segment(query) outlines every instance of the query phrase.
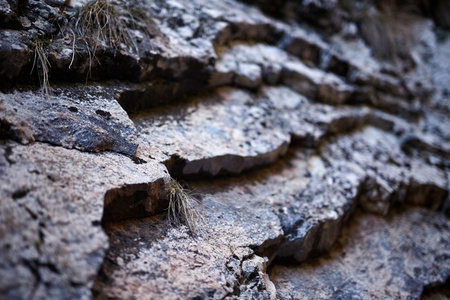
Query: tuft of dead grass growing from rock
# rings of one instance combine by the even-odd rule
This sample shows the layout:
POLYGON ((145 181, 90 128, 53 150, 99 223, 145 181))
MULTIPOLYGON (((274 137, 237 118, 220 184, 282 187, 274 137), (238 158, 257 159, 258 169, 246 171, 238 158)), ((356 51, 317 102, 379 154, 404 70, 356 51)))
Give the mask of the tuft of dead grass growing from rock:
POLYGON ((91 0, 78 9, 74 16, 75 20, 75 31, 79 39, 83 39, 94 56, 99 46, 104 46, 113 48, 116 52, 125 47, 128 50, 139 55, 138 39, 134 30, 139 30, 143 31, 147 37, 151 36, 150 28, 153 28, 150 19, 143 14, 136 11, 132 11, 125 2, 123 3, 107 0, 91 0))
POLYGON ((51 87, 49 81, 49 69, 51 66, 47 56, 45 44, 49 42, 39 39, 35 39, 34 44, 34 60, 32 69, 30 75, 32 74, 35 69, 36 69, 40 83, 42 93, 45 97, 50 98, 51 96, 51 87))
MULTIPOLYGON (((127 55, 134 54, 137 60, 139 59, 139 43, 144 39, 149 39, 155 35, 154 25, 151 18, 144 12, 137 9, 132 9, 128 6, 127 1, 115 0, 90 0, 83 5, 74 8, 71 12, 66 12, 70 5, 70 1, 66 1, 61 7, 57 17, 60 33, 64 38, 64 42, 72 47, 72 57, 69 68, 74 64, 76 53, 81 51, 82 48, 87 49, 89 57, 88 68, 86 76, 86 81, 91 77, 91 72, 93 65, 101 63, 97 56, 98 51, 114 51, 114 56, 121 51, 125 51, 127 55)), ((44 94, 50 97, 51 88, 49 82, 49 77, 50 63, 47 57, 47 53, 49 44, 53 44, 57 47, 62 47, 59 40, 54 41, 52 36, 47 42, 42 39, 36 39, 34 45, 34 51, 35 57, 31 73, 36 69, 38 73, 41 87, 44 94)))
POLYGON ((190 231, 194 236, 200 232, 200 225, 204 220, 202 215, 195 207, 195 202, 198 202, 198 200, 194 198, 192 194, 185 190, 181 184, 172 178, 170 183, 169 200, 168 213, 168 217, 169 223, 173 226, 187 225, 190 231))

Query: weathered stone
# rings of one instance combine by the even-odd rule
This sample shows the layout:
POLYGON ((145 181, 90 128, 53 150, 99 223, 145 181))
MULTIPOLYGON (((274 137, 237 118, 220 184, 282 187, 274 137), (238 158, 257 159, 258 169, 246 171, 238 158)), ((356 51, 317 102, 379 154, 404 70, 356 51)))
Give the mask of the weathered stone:
POLYGON ((314 147, 320 144, 326 137, 352 130, 370 122, 370 112, 367 108, 335 107, 322 104, 316 104, 288 88, 275 87, 271 88, 263 88, 261 93, 255 94, 242 90, 223 88, 218 90, 207 100, 197 98, 185 106, 184 112, 180 112, 179 106, 147 112, 133 117, 143 141, 138 151, 138 156, 142 157, 151 156, 166 164, 171 172, 182 177, 214 176, 228 173, 237 174, 255 167, 274 162, 278 157, 284 154, 290 135, 296 143, 309 147, 314 147), (242 131, 228 126, 247 123, 246 127, 242 126, 242 131))
POLYGON ((443 204, 448 194, 448 179, 442 170, 436 167, 425 164, 422 159, 408 157, 401 149, 401 141, 393 135, 370 127, 348 137, 334 138, 335 142, 326 147, 326 156, 330 158, 330 163, 339 166, 346 160, 350 163, 355 163, 366 172, 367 180, 363 186, 360 197, 360 203, 363 208, 369 211, 386 214, 394 204, 401 202, 411 202, 436 208, 443 204))
MULTIPOLYGON (((140 297, 201 297, 220 298, 224 295, 245 297, 270 296, 271 284, 257 268, 257 263, 233 256, 233 252, 222 250, 225 244, 227 249, 247 249, 247 259, 253 252, 272 261, 274 257, 285 260, 301 262, 310 257, 327 251, 334 243, 357 203, 362 192, 370 200, 377 201, 378 194, 370 194, 380 183, 371 188, 368 179, 384 180, 385 174, 397 168, 402 159, 399 141, 393 137, 386 139, 386 133, 374 128, 370 128, 360 133, 336 137, 336 142, 324 146, 326 150, 320 156, 300 153, 299 149, 291 151, 287 157, 269 169, 235 179, 222 179, 215 182, 207 181, 194 184, 195 193, 201 195, 202 204, 196 208, 203 212, 204 222, 198 228, 199 237, 195 239, 185 234, 171 238, 176 229, 167 229, 166 221, 159 219, 136 221, 113 225, 105 229, 117 244, 110 251, 95 290, 99 299, 110 297, 127 297, 134 293, 140 297), (196 267, 186 269, 185 257, 180 253, 189 253, 187 261, 196 267), (341 157, 340 151, 355 152, 353 157, 341 157), (357 154, 364 149, 374 149, 375 158, 364 152, 357 154), (208 272, 210 285, 205 283, 205 269, 214 270, 208 272), (214 267, 211 260, 200 260, 199 256, 213 257, 214 267), (189 286, 196 281, 195 289, 185 289, 181 286, 189 286), (126 252, 120 252, 121 245, 129 245, 126 252), (150 233, 142 228, 155 228, 156 233, 150 233), (378 165, 382 165, 391 169, 377 169, 378 165), (393 162, 383 157, 390 154, 393 162), (172 269, 167 270, 167 260, 172 269), (391 150, 396 146, 399 153, 391 150), (258 226, 254 227, 256 219, 258 226)), ((396 196, 399 189, 398 181, 385 180, 383 186, 386 197, 396 196)), ((428 183, 422 182, 419 189, 426 192, 428 183)), ((392 174, 395 179, 403 175, 392 174)), ((429 179, 435 183, 439 180, 429 179)))
POLYGON ((332 142, 324 147, 324 151, 321 157, 311 157, 305 158, 307 167, 305 172, 310 176, 309 181, 296 192, 287 193, 295 197, 285 197, 278 214, 282 222, 285 238, 277 252, 277 256, 283 259, 292 258, 301 263, 312 254, 322 253, 328 249, 337 237, 344 222, 350 215, 352 208, 359 203, 364 209, 374 212, 386 214, 394 203, 406 202, 438 208, 443 205, 448 195, 448 179, 445 174, 438 169, 425 165, 418 159, 410 161, 400 150, 400 143, 396 138, 371 127, 352 135, 335 137, 332 142))
MULTIPOLYGON (((20 28, 20 22, 16 13, 15 8, 13 5, 12 8, 9 2, 5 0, 1 0, 0 3, 0 28, 20 28)), ((15 2, 17 1, 12 1, 15 2)))
POLYGON ((183 109, 178 106, 156 110, 152 112, 133 117, 140 136, 148 146, 143 145, 136 155, 143 157, 150 155, 161 161, 166 161, 170 171, 183 177, 216 176, 226 174, 238 174, 255 167, 269 164, 275 161, 286 152, 290 139, 289 135, 281 129, 273 128, 266 124, 266 111, 262 108, 253 105, 255 99, 247 91, 227 88, 222 88, 207 98, 198 98, 185 105, 183 109))
POLYGON ((334 0, 306 1, 280 0, 276 1, 258 0, 242 0, 245 2, 257 4, 263 11, 270 14, 279 15, 288 19, 297 19, 303 22, 305 21, 314 25, 320 28, 331 32, 335 32, 339 30, 341 26, 343 12, 339 8, 338 1, 334 0))
POLYGON ((318 35, 307 31, 301 27, 295 27, 290 30, 286 29, 286 33, 283 37, 279 44, 279 47, 291 54, 299 58, 307 63, 311 63, 316 65, 320 65, 320 54, 322 50, 327 48, 327 46, 318 35))
POLYGON ((30 44, 26 36, 19 31, 9 30, 0 30, 0 80, 2 80, 2 88, 7 87, 7 83, 12 83, 17 77, 26 74, 29 79, 32 66, 32 60, 33 50, 30 49, 30 44))
POLYGON ((236 75, 235 82, 237 86, 253 89, 257 88, 261 83, 262 81, 261 76, 262 78, 262 72, 261 68, 257 65, 255 64, 243 63, 239 63, 237 69, 238 67, 238 71, 236 75))
POLYGON ((262 97, 267 99, 272 109, 276 114, 275 124, 276 122, 285 130, 290 133, 294 142, 306 147, 316 147, 327 137, 331 135, 344 133, 369 123, 372 115, 372 111, 366 108, 357 108, 346 106, 335 107, 329 105, 316 103, 309 100, 305 97, 289 88, 285 87, 266 87, 262 89, 262 97))
MULTIPOLYGON (((246 1, 273 8, 278 20, 265 15, 256 7, 232 0, 147 1, 107 1, 126 24, 124 29, 135 41, 118 43, 103 36, 95 40, 76 29, 76 13, 87 0, 66 2, 61 0, 31 1, 7 1, 20 23, 20 27, 1 30, 0 52, 0 140, 1 218, 7 220, 0 225, 0 297, 49 299, 74 298, 93 298, 152 298, 276 299, 276 289, 267 274, 265 265, 305 263, 332 248, 357 206, 367 211, 388 215, 388 219, 363 216, 360 237, 340 237, 349 241, 378 236, 371 231, 385 221, 399 244, 404 233, 411 235, 415 229, 393 221, 392 209, 401 206, 400 217, 415 222, 416 215, 407 213, 406 205, 423 206, 449 214, 449 161, 450 125, 448 95, 450 40, 445 32, 419 16, 392 19, 396 14, 386 13, 387 24, 396 24, 391 34, 399 47, 390 53, 398 62, 380 61, 364 42, 360 22, 366 8, 380 15, 395 7, 387 1, 315 1, 246 1), (183 225, 173 227, 165 216, 168 204, 169 176, 161 161, 177 179, 234 175, 239 177, 190 183, 200 202, 194 206, 204 220, 197 219, 192 233, 183 225), (50 62, 49 76, 53 97, 35 97, 29 87, 18 84, 38 84, 36 73, 30 74, 38 43, 50 62), (71 83, 63 87, 59 81, 115 80, 121 81, 96 82, 85 86, 71 83), (105 150, 126 153, 90 153, 50 146, 41 142, 95 152, 105 150), (100 223, 112 242, 106 252, 106 237, 100 223), (124 111, 133 113, 134 126, 124 111), (64 120, 61 126, 49 120, 64 120), (16 144, 11 137, 29 145, 16 144), (342 21, 344 30, 336 33, 342 21)), ((428 261, 446 264, 445 243, 414 237, 415 247, 408 243, 389 248, 391 260, 382 261, 393 277, 389 291, 419 295, 421 287, 444 283, 449 271, 428 261), (398 254, 420 246, 427 242, 422 262, 400 261, 398 254)), ((339 258, 327 260, 330 272, 322 273, 311 287, 342 287, 336 298, 349 296, 347 286, 356 286, 358 297, 369 297, 373 287, 383 287, 384 277, 366 277, 340 271, 339 258)), ((439 241, 449 232, 448 226, 441 226, 442 215, 418 210, 423 228, 415 233, 435 236, 439 241)), ((379 237, 363 250, 374 257, 387 242, 379 237)), ((295 297, 295 291, 281 287, 277 297, 295 297)), ((313 299, 315 294, 298 294, 313 299)), ((34 70, 43 70, 37 63, 34 70)))
POLYGON ((441 213, 414 208, 401 211, 392 212, 388 217, 382 217, 358 213, 350 224, 344 228, 341 236, 328 254, 297 267, 287 266, 276 266, 271 269, 270 276, 276 287, 278 297, 282 299, 294 298, 299 299, 332 299, 378 297, 393 298, 420 297, 424 287, 429 286, 444 284, 450 275, 449 244, 447 237, 450 223, 441 213))
POLYGON ((230 85, 234 80, 235 75, 237 68, 237 64, 235 58, 231 55, 225 54, 221 56, 220 60, 215 63, 215 69, 211 75, 209 82, 210 86, 215 87, 225 85, 230 85))
POLYGON ((277 205, 278 209, 277 213, 283 225, 284 239, 277 252, 277 257, 283 260, 287 259, 302 262, 311 256, 327 251, 338 236, 345 221, 350 215, 357 202, 357 195, 364 178, 364 173, 357 168, 349 169, 342 168, 340 172, 333 172, 325 167, 325 161, 318 157, 312 156, 307 159, 304 166, 300 163, 298 171, 291 170, 297 174, 302 170, 303 176, 307 178, 305 185, 297 186, 296 190, 290 193, 290 197, 279 199, 277 205))
POLYGON ((36 143, 26 146, 11 142, 4 142, 0 147, 0 196, 2 200, 0 204, 0 214, 2 221, 0 225, 0 295, 9 299, 61 299, 65 298, 88 299, 92 296, 90 291, 108 245, 107 238, 100 226, 102 221, 149 215, 162 211, 167 205, 167 193, 169 177, 163 166, 152 161, 138 165, 128 157, 114 153, 92 154, 36 143), (123 199, 117 189, 130 196, 125 199, 134 203, 135 212, 128 207, 119 214, 115 214, 114 205, 123 205, 123 199), (141 197, 144 192, 147 196, 141 197))
POLYGON ((5 114, 2 122, 9 125, 9 134, 11 138, 25 144, 35 141, 46 142, 68 148, 74 148, 86 151, 97 151, 110 150, 130 155, 134 154, 137 148, 136 129, 126 113, 114 99, 113 95, 110 91, 99 86, 78 86, 80 87, 55 89, 53 94, 48 96, 29 92, 15 92, 8 94, 0 94, 1 106, 5 114))
POLYGON ((347 84, 335 75, 327 73, 319 69, 311 68, 298 61, 296 62, 289 62, 284 65, 283 68, 281 80, 284 84, 312 99, 331 104, 342 104, 346 102, 354 90, 351 86, 347 84))
POLYGON ((289 59, 289 55, 276 47, 263 44, 250 45, 240 44, 236 44, 231 47, 222 47, 218 52, 219 59, 216 64, 215 70, 212 75, 210 82, 211 86, 216 86, 230 84, 234 82, 237 85, 242 87, 255 88, 259 86, 262 80, 270 84, 276 84, 279 80, 281 73, 282 65, 289 59))
POLYGON ((217 64, 217 68, 210 81, 212 86, 216 86, 231 83, 233 79, 235 84, 242 87, 255 88, 261 83, 261 77, 270 84, 274 84, 280 81, 284 84, 289 86, 310 99, 332 104, 343 104, 352 94, 354 88, 347 84, 335 75, 327 73, 319 69, 310 68, 296 58, 290 55, 276 47, 259 44, 250 46, 238 44, 227 50, 221 50, 220 58, 217 64))
POLYGON ((402 147, 405 152, 412 153, 416 150, 421 152, 444 157, 450 152, 450 146, 449 139, 446 140, 440 137, 439 138, 434 134, 425 133, 425 132, 417 130, 416 132, 405 135, 402 141, 402 147))
POLYGON ((253 253, 270 254, 280 241, 281 229, 278 218, 269 210, 265 204, 255 198, 248 198, 250 204, 237 202, 230 196, 240 192, 239 187, 229 192, 218 184, 213 188, 204 185, 199 187, 203 197, 202 206, 196 208, 201 210, 203 219, 198 224, 195 239, 187 232, 186 227, 171 228, 165 219, 160 218, 146 219, 108 225, 104 228, 110 237, 111 246, 94 290, 97 299, 136 297, 142 299, 167 298, 199 298, 221 299, 225 297, 250 295, 275 299, 273 285, 265 273, 265 261, 253 253), (250 216, 244 208, 252 203, 253 207, 250 216))

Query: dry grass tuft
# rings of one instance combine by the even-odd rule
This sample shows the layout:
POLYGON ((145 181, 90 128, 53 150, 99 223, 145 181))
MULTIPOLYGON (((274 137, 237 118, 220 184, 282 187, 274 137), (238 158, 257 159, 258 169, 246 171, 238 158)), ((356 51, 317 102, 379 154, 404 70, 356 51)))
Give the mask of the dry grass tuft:
POLYGON ((66 35, 73 38, 73 51, 75 56, 75 41, 80 41, 85 44, 89 55, 89 69, 87 73, 87 78, 91 78, 91 70, 93 65, 100 62, 96 56, 99 49, 105 50, 111 47, 114 51, 114 56, 121 50, 125 50, 130 53, 135 53, 139 60, 139 39, 144 38, 149 38, 153 35, 152 31, 154 27, 151 21, 151 18, 141 11, 129 9, 126 1, 121 2, 108 0, 92 0, 78 8, 70 18, 68 24, 71 24, 69 28, 62 28, 62 31, 71 31, 66 35), (143 36, 136 31, 144 32, 143 36))
POLYGON ((45 44, 45 41, 36 39, 34 45, 34 60, 32 69, 30 74, 32 74, 35 68, 36 68, 38 75, 42 92, 46 97, 51 98, 51 87, 49 81, 49 69, 51 66, 47 56, 44 44, 45 44))
POLYGON ((367 14, 359 23, 359 29, 362 36, 364 40, 371 48, 375 57, 387 60, 394 61, 396 57, 396 53, 398 49, 395 39, 395 34, 394 29, 388 17, 381 14, 367 14))
POLYGON ((92 52, 94 57, 99 45, 112 47, 116 52, 123 47, 128 47, 128 50, 139 54, 138 43, 136 36, 132 31, 137 29, 141 29, 150 37, 149 31, 152 26, 146 17, 136 12, 132 13, 128 6, 125 4, 120 5, 110 0, 91 0, 79 9, 75 15, 75 30, 79 38, 85 40, 89 48, 92 52))
MULTIPOLYGON (((130 9, 127 4, 127 1, 117 0, 90 0, 81 7, 76 7, 74 12, 70 13, 66 13, 66 9, 69 5, 71 1, 65 1, 61 7, 57 19, 61 35, 64 37, 64 43, 72 45, 72 57, 69 67, 70 70, 75 60, 75 55, 78 50, 77 44, 81 43, 87 50, 89 57, 88 69, 86 76, 86 81, 92 76, 91 70, 93 66, 101 61, 97 58, 97 51, 101 49, 104 51, 113 49, 115 56, 119 51, 124 50, 127 52, 136 54, 137 59, 139 59, 139 43, 145 38, 150 39, 154 34, 155 27, 150 18, 146 13, 137 9, 130 9)), ((53 39, 45 40, 36 37, 34 44, 34 60, 30 76, 36 68, 43 94, 50 98, 51 96, 51 89, 49 81, 49 71, 51 66, 47 57, 48 45, 53 44, 57 47, 61 47, 57 40, 54 44, 53 39)))
POLYGON ((168 219, 171 225, 176 226, 183 224, 188 227, 192 234, 195 234, 199 232, 199 227, 200 223, 203 223, 203 217, 199 211, 194 207, 194 202, 199 202, 195 198, 182 187, 175 179, 171 179, 171 189, 169 193, 168 219))

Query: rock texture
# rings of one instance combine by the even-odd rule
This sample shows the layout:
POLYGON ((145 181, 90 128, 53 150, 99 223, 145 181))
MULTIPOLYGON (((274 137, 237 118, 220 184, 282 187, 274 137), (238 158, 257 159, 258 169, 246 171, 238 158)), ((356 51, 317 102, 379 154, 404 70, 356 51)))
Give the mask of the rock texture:
POLYGON ((444 0, 428 5, 421 1, 238 1, 234 0, 112 1, 0 1, 0 299, 328 299, 380 297, 397 298, 445 295, 450 273, 447 236, 450 232, 450 111, 448 83, 450 79, 450 11, 444 0), (185 210, 195 227, 186 226, 186 215, 178 226, 166 215, 185 210), (92 12, 100 18, 87 22, 92 12), (188 198, 189 203, 172 202, 188 198), (184 190, 172 181, 177 178, 184 190))
POLYGON ((449 223, 447 218, 438 213, 416 208, 411 208, 405 210, 392 212, 387 218, 359 213, 354 218, 342 231, 342 235, 326 255, 297 267, 276 265, 270 272, 270 277, 277 288, 277 296, 281 299, 332 299, 377 297, 386 298, 408 298, 419 299, 425 288, 441 285, 445 284, 450 273, 447 232, 449 223))
POLYGON ((108 245, 108 239, 101 227, 102 219, 111 220, 119 220, 124 217, 149 215, 162 212, 167 205, 167 192, 169 177, 163 166, 150 161, 144 164, 135 164, 130 158, 116 154, 92 154, 36 143, 26 146, 11 142, 3 142, 0 148, 1 208, 0 207, 1 225, 0 294, 3 299, 61 299, 65 298, 82 299, 90 298, 92 286, 108 245))
POLYGON ((275 161, 286 152, 290 139, 289 134, 268 124, 271 120, 266 117, 268 111, 264 107, 254 106, 255 101, 251 94, 242 90, 224 88, 215 92, 209 99, 201 98, 195 100, 184 107, 176 106, 133 118, 142 139, 149 144, 149 147, 143 148, 138 155, 159 156, 161 161, 168 161, 169 170, 177 173, 180 177, 216 176, 222 174, 239 174, 246 170, 271 163, 275 161))
POLYGON ((50 98, 32 92, 17 92, 9 94, 0 94, 0 110, 4 112, 4 116, 1 121, 7 129, 6 135, 10 138, 25 144, 37 141, 44 142, 65 147, 95 152, 109 150, 130 155, 134 155, 138 146, 136 129, 124 110, 120 106, 108 90, 102 87, 77 86, 64 88, 60 86, 50 98))

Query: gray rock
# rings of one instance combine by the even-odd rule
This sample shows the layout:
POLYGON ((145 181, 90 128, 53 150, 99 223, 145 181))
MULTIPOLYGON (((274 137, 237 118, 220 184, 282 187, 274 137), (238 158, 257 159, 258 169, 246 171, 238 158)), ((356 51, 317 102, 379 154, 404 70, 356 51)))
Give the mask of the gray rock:
MULTIPOLYGON (((449 176, 450 108, 447 98, 449 39, 422 17, 398 18, 398 25, 415 36, 396 64, 376 60, 355 26, 362 9, 356 1, 351 15, 341 9, 343 1, 247 1, 275 8, 278 20, 263 14, 257 7, 232 0, 157 1, 150 5, 144 1, 110 1, 126 21, 130 35, 136 43, 115 45, 100 37, 94 57, 84 35, 74 36, 76 7, 59 10, 63 0, 28 1, 19 9, 13 8, 15 1, 7 1, 21 26, 0 30, 0 140, 0 218, 7 221, 0 224, 0 298, 75 299, 148 298, 276 299, 277 291, 267 274, 266 265, 279 269, 278 262, 308 266, 308 260, 324 254, 324 269, 311 269, 311 280, 299 281, 295 272, 277 277, 278 297, 366 297, 386 285, 391 298, 420 294, 422 288, 442 284, 448 277, 445 236, 450 230, 441 214, 416 208, 422 206, 449 214, 449 176), (188 195, 199 197, 195 207, 194 227, 171 224, 165 216, 171 190, 169 173, 161 163, 188 188, 188 195), (20 83, 37 84, 37 74, 30 75, 37 41, 42 42, 51 65, 52 98, 41 97, 27 85, 15 92, 20 83), (357 269, 340 266, 347 253, 329 258, 343 240, 356 244, 356 251, 348 251, 350 265, 358 263, 357 269), (362 231, 354 236, 344 227, 358 207, 370 212, 389 216, 385 219, 357 213, 352 227, 362 231), (85 82, 89 73, 91 80, 121 79, 84 85, 52 83, 56 81, 85 82), (359 274, 367 256, 385 265, 364 267, 369 271, 359 274), (301 285, 311 287, 306 294, 295 294, 294 288, 301 285), (208 178, 203 182, 184 183, 182 179, 208 178), (316 287, 324 288, 325 294, 313 294, 316 287), (350 28, 338 33, 341 21, 350 28), (210 179, 231 174, 234 178, 210 179), (135 17, 126 17, 128 7, 135 17), (285 17, 290 16, 303 24, 293 22, 285 17), (286 287, 280 281, 296 283, 286 287)), ((4 2, 0 2, 0 17, 9 14, 4 2)), ((399 30, 393 30, 397 41, 405 41, 399 30)))
POLYGON ((290 133, 292 138, 295 143, 307 147, 317 147, 326 137, 337 134, 341 134, 367 124, 371 124, 371 117, 373 113, 370 109, 364 108, 358 108, 347 106, 341 106, 337 107, 329 105, 312 102, 302 95, 286 87, 264 87, 262 90, 262 99, 267 99, 270 106, 276 115, 275 122, 279 124, 285 130, 290 133))
POLYGON ((243 45, 237 44, 226 50, 222 49, 219 53, 220 58, 216 66, 216 70, 210 81, 212 86, 216 86, 224 84, 230 84, 233 78, 236 85, 249 88, 255 88, 261 83, 261 77, 270 84, 274 84, 280 81, 300 93, 313 100, 333 104, 342 104, 348 100, 352 94, 354 88, 347 84, 338 77, 332 74, 327 73, 319 69, 312 68, 307 66, 296 58, 279 49, 279 48, 262 44, 250 45, 243 45))
POLYGON ((321 102, 333 104, 344 104, 353 92, 353 88, 336 76, 332 74, 326 73, 318 69, 313 69, 298 61, 299 62, 290 62, 284 65, 281 80, 284 84, 312 99, 317 100, 321 102))
POLYGON ((313 260, 298 267, 286 266, 276 266, 272 268, 269 274, 277 289, 277 296, 282 299, 332 299, 373 297, 402 298, 409 297, 420 298, 422 292, 425 287, 444 284, 450 274, 448 233, 450 222, 441 213, 415 208, 393 212, 386 218, 378 216, 358 213, 349 225, 345 227, 340 238, 325 256, 313 260))
POLYGON ((156 110, 132 116, 142 141, 137 153, 138 156, 143 158, 151 156, 166 164, 172 173, 182 177, 216 176, 229 173, 238 174, 255 167, 271 163, 284 153, 291 136, 294 142, 309 147, 316 147, 327 137, 355 129, 370 122, 371 111, 366 108, 336 107, 312 102, 287 87, 264 87, 257 95, 243 90, 224 88, 218 90, 207 99, 198 97, 185 105, 181 112, 179 106, 156 110), (242 128, 234 128, 235 124, 241 124, 242 128))
POLYGON ((53 95, 47 96, 29 92, 16 92, 8 94, 0 94, 0 109, 5 111, 1 121, 9 127, 9 137, 26 145, 36 140, 62 146, 68 148, 74 148, 86 151, 100 151, 109 150, 133 156, 137 148, 136 129, 126 113, 114 99, 113 95, 110 91, 99 86, 78 86, 80 87, 55 89, 53 95))
POLYGON ((273 300, 275 294, 272 284, 265 273, 265 260, 255 255, 255 251, 264 253, 279 244, 281 229, 278 218, 260 202, 255 201, 256 209, 249 215, 240 203, 233 200, 219 185, 217 193, 204 194, 201 208, 203 220, 198 222, 196 238, 192 237, 184 226, 173 228, 163 218, 144 219, 109 225, 104 228, 110 237, 111 247, 94 288, 95 299, 122 298, 136 297, 142 299, 167 298, 199 298, 220 299, 234 295, 244 295, 249 294, 270 299, 271 293, 273 300))
POLYGON ((90 291, 108 245, 107 237, 100 226, 102 221, 114 220, 160 213, 167 205, 167 193, 169 178, 164 166, 152 161, 142 164, 136 164, 128 157, 114 153, 92 154, 36 143, 26 146, 11 142, 4 142, 0 147, 0 196, 2 200, 0 204, 0 214, 2 221, 0 225, 0 296, 9 299, 61 299, 65 298, 80 299, 88 299, 92 296, 90 291), (135 206, 127 205, 123 210, 124 199, 135 206), (119 215, 117 207, 122 209, 119 215))
POLYGON ((262 78, 262 73, 261 69, 258 65, 254 64, 244 63, 239 63, 237 67, 238 71, 236 75, 235 82, 237 86, 253 89, 257 88, 261 83, 262 81, 261 76, 262 78))
POLYGON ((286 30, 286 33, 281 41, 279 46, 284 50, 289 53, 299 58, 303 61, 317 65, 320 65, 320 52, 327 47, 326 43, 317 35, 308 31, 301 27, 298 26, 291 29, 290 31, 286 30))
MULTIPOLYGON (((10 1, 2 0, 0 2, 0 28, 15 28, 19 27, 20 29, 20 22, 16 13, 16 7, 12 6, 9 2, 10 1)), ((15 1, 11 1, 14 2, 11 4, 16 4, 15 1)))
POLYGON ((291 0, 279 1, 255 0, 244 0, 242 1, 258 5, 262 11, 289 19, 296 19, 300 22, 307 22, 324 30, 332 32, 338 31, 341 26, 343 13, 339 6, 338 1, 334 0, 306 1, 295 1, 291 0))
MULTIPOLYGON (((277 257, 284 259, 289 258, 301 262, 313 254, 323 253, 331 246, 339 234, 341 228, 352 212, 352 208, 359 204, 363 208, 372 212, 386 214, 395 203, 412 203, 437 208, 445 204, 448 193, 448 179, 442 171, 435 167, 427 165, 419 159, 407 158, 400 149, 400 140, 371 126, 359 132, 345 136, 334 136, 329 143, 325 145, 320 157, 311 156, 303 158, 306 162, 306 168, 303 172, 309 176, 299 190, 287 192, 292 197, 285 197, 283 202, 278 204, 280 208, 278 214, 282 222, 285 238, 277 252, 277 257)), ((297 174, 305 167, 300 164, 297 174)))
POLYGON ((231 47, 221 47, 218 51, 219 60, 216 62, 215 69, 210 79, 210 86, 216 86, 230 84, 234 82, 238 86, 250 88, 256 88, 264 81, 270 84, 276 84, 279 80, 281 73, 282 66, 289 58, 288 54, 276 47, 263 44, 248 45, 242 44, 236 44, 231 47))
POLYGON ((178 106, 157 110, 133 117, 141 139, 143 139, 143 146, 138 149, 137 155, 141 157, 150 156, 166 162, 170 171, 183 177, 189 177, 214 176, 226 174, 238 174, 255 167, 269 164, 275 161, 286 152, 291 137, 281 129, 270 127, 267 123, 266 112, 263 107, 254 106, 255 100, 249 92, 236 89, 222 88, 207 98, 196 98, 182 108, 178 106))
MULTIPOLYGON (((0 30, 0 77, 6 87, 7 83, 12 83, 18 76, 27 76, 28 80, 30 79, 30 73, 32 68, 33 56, 33 51, 27 36, 18 31, 12 30, 0 30)), ((4 88, 3 83, 1 88, 4 88)))
POLYGON ((332 138, 335 142, 326 147, 326 156, 330 158, 330 163, 339 166, 345 161, 357 164, 361 169, 366 170, 367 180, 361 191, 360 200, 361 206, 369 211, 386 214, 395 203, 402 202, 410 202, 436 208, 443 204, 448 194, 448 179, 443 171, 434 166, 428 165, 421 159, 408 157, 401 149, 401 141, 393 135, 374 128, 369 127, 348 137, 332 138))
POLYGON ((234 79, 237 68, 237 63, 235 59, 232 55, 221 55, 221 59, 215 63, 215 69, 211 75, 209 82, 209 86, 215 87, 225 85, 229 85, 234 82, 234 79))
MULTIPOLYGON (((272 263, 276 257, 285 261, 302 262, 309 258, 328 251, 341 233, 341 229, 350 217, 361 196, 375 203, 382 202, 375 191, 380 190, 386 198, 399 197, 401 177, 411 187, 415 187, 414 179, 409 183, 409 176, 417 177, 415 168, 409 173, 406 165, 399 167, 405 157, 393 150, 401 151, 399 141, 378 129, 370 128, 358 133, 335 137, 320 154, 302 153, 301 149, 291 150, 285 158, 270 168, 234 179, 200 182, 193 185, 194 194, 201 195, 202 205, 197 207, 202 213, 204 220, 197 228, 197 240, 187 235, 183 228, 170 229, 164 219, 147 219, 112 225, 105 228, 116 246, 110 248, 108 256, 94 290, 98 299, 130 296, 134 293, 140 297, 199 297, 221 298, 225 295, 239 297, 269 297, 275 291, 256 262, 247 260, 254 253, 272 263), (234 249, 245 250, 247 254, 244 260, 234 249), (345 151, 355 154, 351 157, 340 155, 345 151), (375 157, 371 155, 363 149, 373 149, 375 157), (408 174, 392 173, 397 168, 408 174), (153 233, 142 228, 155 228, 153 233), (233 251, 220 252, 224 247, 233 251), (196 286, 186 290, 182 286, 196 286), (370 186, 372 177, 376 186, 370 186), (211 259, 202 260, 198 257, 207 257, 211 259), (207 281, 204 273, 210 274, 207 281), (125 244, 128 250, 122 251, 125 244)), ((415 195, 426 194, 430 183, 442 185, 448 181, 423 175, 430 181, 422 181, 415 195)), ((430 169, 430 174, 438 176, 439 171, 430 169)), ((407 193, 402 195, 402 201, 409 201, 407 193)), ((446 193, 446 187, 441 187, 441 196, 446 193)), ((369 207, 373 212, 378 209, 369 207)), ((390 209, 390 201, 386 209, 390 209)))

